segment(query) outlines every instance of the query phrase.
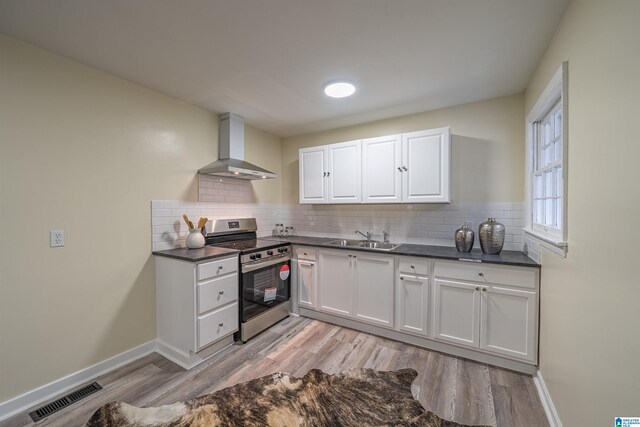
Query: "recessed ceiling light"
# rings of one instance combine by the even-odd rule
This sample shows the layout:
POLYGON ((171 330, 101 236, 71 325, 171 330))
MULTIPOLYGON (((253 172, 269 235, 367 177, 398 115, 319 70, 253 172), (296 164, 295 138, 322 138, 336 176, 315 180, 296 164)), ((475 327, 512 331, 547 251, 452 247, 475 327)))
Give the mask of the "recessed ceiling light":
POLYGON ((352 83, 344 81, 340 81, 338 82, 334 82, 326 85, 324 89, 325 94, 330 97, 337 98, 342 98, 350 96, 354 94, 356 90, 355 86, 352 83))

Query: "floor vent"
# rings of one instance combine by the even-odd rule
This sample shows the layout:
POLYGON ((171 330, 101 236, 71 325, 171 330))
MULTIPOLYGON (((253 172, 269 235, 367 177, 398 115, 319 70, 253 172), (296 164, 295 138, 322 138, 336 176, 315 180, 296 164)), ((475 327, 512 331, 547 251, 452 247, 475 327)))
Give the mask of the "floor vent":
POLYGON ((41 407, 29 413, 29 415, 34 422, 36 422, 90 395, 102 389, 102 387, 96 382, 88 385, 41 407))

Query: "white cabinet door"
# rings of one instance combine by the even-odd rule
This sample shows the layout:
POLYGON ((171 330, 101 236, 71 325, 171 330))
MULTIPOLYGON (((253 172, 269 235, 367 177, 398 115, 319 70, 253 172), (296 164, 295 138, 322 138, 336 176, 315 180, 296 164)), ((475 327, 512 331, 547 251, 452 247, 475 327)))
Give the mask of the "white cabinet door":
POLYGON ((394 301, 393 297, 394 269, 394 258, 390 256, 377 256, 359 252, 353 256, 355 268, 356 285, 355 308, 355 318, 361 321, 387 327, 393 327, 393 313, 394 301))
POLYGON ((444 341, 475 348, 479 348, 480 286, 435 278, 434 283, 434 300, 432 305, 434 313, 434 338, 444 341))
POLYGON ((299 150, 299 197, 300 203, 326 203, 328 199, 327 194, 328 154, 327 146, 321 146, 302 149, 299 150))
POLYGON ((313 261, 297 260, 297 267, 298 297, 298 302, 299 306, 317 309, 316 286, 316 267, 313 261))
POLYGON ((361 140, 353 141, 336 144, 332 144, 328 146, 328 203, 361 203, 361 140))
POLYGON ((493 286, 482 286, 482 308, 480 348, 491 352, 534 362, 536 353, 536 323, 537 315, 536 292, 510 289, 493 286))
POLYGON ((353 280, 352 267, 353 259, 344 251, 319 251, 318 274, 319 302, 319 310, 344 316, 352 316, 353 312, 353 280))
POLYGON ((450 202, 450 132, 448 127, 430 130, 414 132, 402 135, 402 190, 404 202, 450 202))
POLYGON ((401 151, 402 153, 401 134, 382 137, 366 139, 362 141, 362 182, 363 188, 362 201, 365 203, 399 203, 401 199, 402 164, 401 151))
POLYGON ((428 320, 429 292, 428 279, 424 277, 400 274, 397 283, 397 302, 396 306, 398 323, 396 329, 425 336, 428 336, 428 320))

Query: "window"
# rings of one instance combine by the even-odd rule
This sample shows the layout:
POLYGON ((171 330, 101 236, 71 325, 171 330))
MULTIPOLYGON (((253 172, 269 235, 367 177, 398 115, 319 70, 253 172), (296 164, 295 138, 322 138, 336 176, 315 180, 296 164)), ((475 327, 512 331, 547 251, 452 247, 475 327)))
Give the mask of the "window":
POLYGON ((562 196, 563 192, 562 163, 562 108, 560 100, 557 102, 541 121, 534 122, 534 165, 532 175, 533 194, 532 219, 533 228, 541 231, 557 233, 562 230, 562 196))
POLYGON ((542 245, 559 254, 566 255, 567 239, 567 155, 568 151, 566 134, 567 124, 567 63, 564 62, 547 86, 527 117, 527 149, 526 170, 527 194, 525 234, 525 251, 527 251, 527 242, 532 243, 528 246, 538 248, 542 245))

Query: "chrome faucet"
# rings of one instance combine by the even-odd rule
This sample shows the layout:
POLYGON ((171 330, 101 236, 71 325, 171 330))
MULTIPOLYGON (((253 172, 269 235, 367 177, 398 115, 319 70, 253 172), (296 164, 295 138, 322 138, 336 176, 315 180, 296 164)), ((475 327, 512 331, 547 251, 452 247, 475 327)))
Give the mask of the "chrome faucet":
POLYGON ((363 233, 357 230, 354 232, 357 234, 359 234, 366 238, 369 243, 372 239, 373 235, 371 232, 366 232, 366 234, 363 233))
POLYGON ((382 231, 383 235, 383 242, 385 243, 389 243, 389 232, 385 230, 382 231))

